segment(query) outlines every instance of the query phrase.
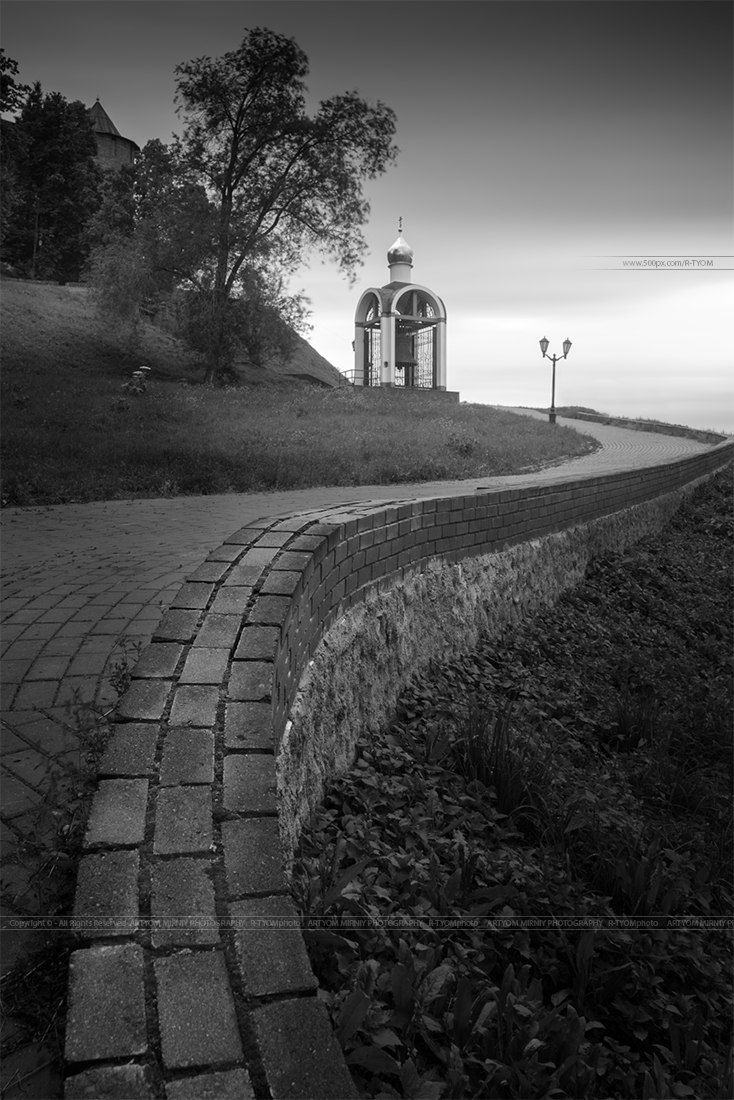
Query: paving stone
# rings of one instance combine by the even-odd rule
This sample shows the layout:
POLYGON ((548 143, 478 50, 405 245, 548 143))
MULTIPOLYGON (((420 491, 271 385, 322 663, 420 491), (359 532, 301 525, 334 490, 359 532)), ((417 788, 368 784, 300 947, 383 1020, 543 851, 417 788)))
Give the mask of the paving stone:
POLYGON ((211 784, 213 779, 214 737, 210 730, 189 728, 181 729, 169 729, 165 737, 160 774, 160 786, 171 786, 185 784, 211 784))
POLYGON ((223 648, 231 648, 234 644, 241 625, 241 615, 220 614, 210 610, 207 614, 201 627, 193 643, 194 647, 223 648))
POLYGON ((199 1066, 208 1067, 213 1064, 241 1060, 243 1055, 229 981, 223 955, 218 951, 191 954, 177 954, 156 960, 154 965, 158 989, 158 1008, 163 1060, 167 1069, 199 1066))
POLYGON ((113 731, 100 763, 99 774, 121 776, 145 776, 153 773, 155 756, 159 727, 157 723, 146 724, 142 723, 120 723, 113 726, 113 731))
POLYGON ((69 609, 61 608, 58 607, 44 612, 44 622, 56 623, 58 624, 66 622, 69 619, 70 615, 69 609))
POLYGON ((314 511, 299 511, 288 517, 282 519, 277 522, 275 526, 276 529, 295 533, 300 531, 313 519, 314 511))
POLYGON ((183 645, 173 642, 153 642, 143 650, 135 664, 132 675, 136 678, 150 677, 155 678, 173 677, 176 667, 183 652, 183 645))
POLYGON ((203 583, 184 583, 170 604, 172 609, 204 609, 209 601, 214 591, 214 585, 203 583))
POLYGON ((160 855, 208 852, 212 843, 212 812, 210 787, 179 786, 160 789, 157 798, 154 843, 154 852, 160 855))
POLYGON ((12 637, 12 631, 17 631, 22 629, 24 638, 52 638, 56 633, 57 623, 43 623, 43 621, 38 621, 28 626, 23 627, 23 623, 12 623, 8 626, 4 626, 2 632, 8 637, 12 637))
POLYGON ((330 1100, 351 1100, 358 1095, 334 1035, 325 1006, 315 998, 297 998, 272 1003, 253 1010, 253 1020, 259 1049, 269 1088, 273 1097, 330 1100))
POLYGON ((235 657, 239 659, 254 660, 274 660, 280 638, 280 630, 276 627, 246 625, 243 629, 235 651, 235 657))
POLYGON ((45 757, 40 755, 30 745, 6 755, 3 750, 3 763, 13 777, 37 791, 43 787, 47 779, 49 771, 49 762, 45 757))
POLYGON ((66 637, 79 639, 87 635, 88 631, 88 623, 81 621, 69 621, 58 626, 58 630, 53 639, 48 639, 51 642, 63 637, 66 637))
POLYGON ((97 689, 95 696, 95 703, 100 706, 106 709, 112 708, 116 702, 118 697, 118 692, 109 680, 102 679, 97 689))
POLYGON ((118 718, 157 720, 162 717, 172 684, 171 680, 134 680, 120 700, 117 710, 118 718))
POLYGON ((211 605, 210 612, 226 614, 236 614, 241 618, 245 611, 253 590, 251 586, 222 587, 215 597, 211 605))
POLYGON ((10 769, 5 765, 0 772, 0 804, 3 810, 3 815, 7 818, 13 818, 32 810, 41 804, 41 795, 36 790, 31 788, 11 774, 10 769))
POLYGON ((271 698, 275 666, 273 662, 253 661, 234 661, 232 667, 228 688, 228 694, 231 700, 250 701, 256 701, 271 698))
POLYGON ((273 570, 299 571, 303 572, 313 559, 312 554, 305 552, 301 552, 289 550, 284 552, 273 565, 273 570))
POLYGON ((0 667, 0 683, 7 684, 18 684, 22 682, 31 666, 31 661, 27 658, 15 660, 7 657, 3 657, 0 667))
POLYGON ((154 1088, 147 1068, 133 1063, 121 1066, 106 1066, 96 1067, 67 1078, 64 1084, 64 1100, 155 1100, 158 1094, 154 1088))
POLYGON ((14 684, 0 686, 0 709, 10 712, 12 708, 12 703, 15 695, 18 693, 19 685, 14 684))
POLYGON ((98 688, 99 676, 95 675, 74 677, 67 675, 59 685, 54 698, 54 706, 59 707, 68 705, 75 706, 92 703, 98 688))
POLYGON ((221 562, 207 561, 198 566, 194 571, 186 577, 187 582, 206 582, 215 583, 220 581, 229 568, 229 564, 225 562, 221 562))
MULTIPOLYGON (((4 622, 2 632, 2 640, 4 645, 11 641, 20 637, 26 633, 26 627, 22 624, 12 624, 4 622)), ((41 635, 40 638, 45 640, 48 635, 41 635)), ((35 638, 39 638, 38 634, 35 638)))
MULTIPOLYGON (((129 620, 126 618, 105 618, 92 624, 90 628, 90 634, 107 635, 117 637, 121 636, 127 628, 129 620)), ((96 615, 100 613, 97 611, 92 612, 96 615)))
POLYGON ((184 922, 186 917, 216 919, 215 895, 212 880, 206 872, 210 861, 187 858, 177 858, 154 863, 151 876, 151 917, 161 920, 162 927, 152 933, 152 942, 155 947, 211 944, 219 942, 219 934, 216 925, 189 928, 173 926, 184 922), (168 920, 170 927, 165 927, 168 920))
POLYGON ((170 610, 164 614, 160 622, 153 632, 153 639, 168 641, 190 642, 195 636, 201 612, 193 610, 170 610))
POLYGON ((102 657, 106 660, 111 653, 117 653, 121 651, 121 647, 120 642, 109 638, 89 635, 83 638, 78 644, 78 648, 77 657, 82 657, 91 656, 102 657))
POLYGON ((143 1053, 147 1047, 145 1007, 143 977, 143 951, 139 945, 128 944, 117 946, 100 946, 74 951, 70 958, 65 1059, 70 1062, 91 1061, 126 1057, 143 1053))
POLYGON ((291 595, 295 592, 302 580, 302 573, 296 572, 281 570, 274 570, 266 578, 260 591, 265 594, 291 595))
POLYGON ((148 783, 146 779, 112 779, 100 781, 94 796, 87 826, 84 846, 106 845, 112 847, 141 844, 144 836, 148 783))
POLYGON ((206 560, 211 561, 233 562, 239 557, 242 552, 242 545, 238 544, 232 545, 224 544, 208 554, 206 560))
POLYGON ((53 638, 43 643, 43 649, 44 655, 64 655, 70 657, 77 653, 81 643, 80 639, 75 637, 63 637, 58 635, 53 638))
POLYGON ((247 546, 258 538, 269 525, 265 522, 261 524, 249 524, 242 527, 227 537, 226 544, 237 544, 241 550, 243 546, 247 546))
POLYGON ((43 709, 52 705, 58 690, 58 681, 39 681, 35 682, 22 683, 13 701, 14 709, 21 710, 43 709))
POLYGON ((276 795, 277 785, 275 759, 272 754, 230 754, 225 757, 223 770, 224 784, 224 808, 234 812, 265 813, 275 813, 277 809, 276 795))
POLYGON ((216 686, 193 685, 184 685, 177 688, 174 695, 169 721, 172 726, 193 726, 203 728, 211 728, 215 725, 217 708, 219 701, 219 690, 216 686))
POLYGON ((137 926, 139 857, 137 851, 115 851, 84 856, 79 864, 73 914, 77 918, 105 918, 116 922, 101 932, 91 924, 89 930, 99 935, 129 935, 137 926))
POLYGON ((248 899, 230 904, 230 912, 233 917, 241 919, 249 925, 236 930, 235 947, 245 994, 252 996, 260 996, 308 991, 319 988, 311 967, 294 905, 288 897, 272 897, 248 899), (277 922, 285 919, 292 923, 290 927, 277 926, 277 922))
POLYGON ((244 566, 256 565, 262 567, 270 564, 279 552, 280 547, 267 547, 258 542, 258 545, 248 550, 243 556, 238 564, 244 566))
POLYGON ((255 601, 249 615, 249 622, 256 624, 274 625, 282 627, 293 604, 290 598, 278 596, 267 595, 258 597, 255 601))
POLYGON ((235 897, 258 893, 280 893, 287 888, 283 870, 284 861, 276 817, 261 817, 222 822, 222 837, 224 849, 227 884, 230 897, 235 897))
MULTIPOLYGON (((16 710, 12 715, 12 724, 22 730, 22 738, 35 750, 52 756, 73 751, 78 752, 78 737, 65 727, 66 713, 57 720, 51 717, 42 716, 35 712, 24 713, 16 710)), ((3 725, 2 740, 3 747, 8 743, 8 734, 3 725)))
POLYGON ((26 667, 28 662, 39 655, 42 649, 46 655, 48 643, 44 643, 43 639, 31 640, 21 640, 11 642, 3 652, 3 664, 8 660, 22 660, 26 662, 26 667))
POLYGON ((272 725, 272 704, 261 702, 227 702, 225 709, 225 748, 254 749, 272 749, 274 745, 274 737, 272 725))
POLYGON ((220 684, 223 680, 227 670, 230 648, 209 648, 203 647, 192 647, 187 658, 179 679, 179 683, 210 684, 220 684))
POLYGON ((324 536, 320 535, 298 535, 291 544, 291 550, 317 550, 321 543, 324 542, 324 536))
POLYGON ((237 563, 233 569, 223 582, 225 587, 239 587, 243 586, 250 587, 254 586, 259 579, 265 566, 254 564, 244 565, 237 563))
POLYGON ((62 655, 54 656, 46 656, 44 655, 36 659, 30 666, 25 675, 25 679, 31 681, 56 679, 60 679, 64 674, 69 664, 68 658, 62 655))
POLYGON ((287 531, 267 531, 258 538, 255 548, 266 547, 273 547, 282 548, 288 541, 292 537, 292 533, 287 531))
POLYGON ((248 1073, 244 1068, 203 1074, 166 1084, 166 1100, 254 1100, 255 1096, 248 1073))
POLYGON ((69 676, 97 676, 101 674, 105 667, 109 658, 110 648, 108 645, 105 649, 93 652, 79 653, 75 656, 69 665, 68 672, 69 676))

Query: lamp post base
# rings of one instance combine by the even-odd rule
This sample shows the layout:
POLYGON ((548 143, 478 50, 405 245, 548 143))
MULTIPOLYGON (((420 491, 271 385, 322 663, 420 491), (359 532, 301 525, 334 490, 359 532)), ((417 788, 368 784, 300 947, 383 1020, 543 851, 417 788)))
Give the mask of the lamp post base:
POLYGON ((554 424, 556 423, 556 412, 554 411, 550 411, 549 414, 549 423, 554 424))

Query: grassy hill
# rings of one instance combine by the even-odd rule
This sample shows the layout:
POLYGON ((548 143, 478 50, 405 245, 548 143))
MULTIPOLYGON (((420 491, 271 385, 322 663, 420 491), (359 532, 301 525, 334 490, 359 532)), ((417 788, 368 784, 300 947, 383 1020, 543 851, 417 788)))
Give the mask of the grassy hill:
MULTIPOLYGON (((142 321, 138 341, 132 348, 97 316, 86 288, 7 279, 2 281, 3 343, 4 362, 8 369, 20 368, 82 371, 119 377, 121 382, 140 364, 150 365, 154 379, 198 381, 202 374, 202 367, 196 355, 167 331, 147 321, 142 321)), ((272 385, 291 384, 294 378, 335 386, 344 384, 341 373, 301 337, 296 335, 296 348, 286 361, 272 360, 262 370, 242 360, 235 364, 242 382, 251 385, 272 385)))
POLYGON ((595 442, 575 432, 478 405, 455 405, 431 399, 431 394, 358 389, 344 384, 340 373, 301 338, 289 361, 271 363, 262 369, 239 363, 241 386, 218 389, 198 385, 202 372, 196 357, 168 332, 144 322, 133 346, 97 318, 85 288, 3 280, 2 285, 2 503, 33 504, 143 496, 293 488, 320 485, 393 483, 513 473, 594 449, 595 442), (152 369, 145 394, 129 394, 122 388, 134 369, 144 364, 152 369))

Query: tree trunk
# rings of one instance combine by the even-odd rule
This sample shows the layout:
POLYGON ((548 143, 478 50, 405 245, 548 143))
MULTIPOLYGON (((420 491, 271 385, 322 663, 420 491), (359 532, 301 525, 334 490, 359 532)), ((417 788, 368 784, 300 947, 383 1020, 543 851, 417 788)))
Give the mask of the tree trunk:
POLYGON ((228 299, 227 278, 230 246, 229 239, 231 212, 231 199, 226 194, 222 196, 219 218, 219 227, 217 257, 217 265, 212 296, 212 318, 205 381, 210 385, 223 367, 224 350, 226 345, 226 308, 228 299))
POLYGON ((37 261, 37 256, 39 240, 39 197, 36 192, 35 202, 34 219, 33 242, 31 270, 31 278, 36 279, 37 261))
POLYGON ((226 342, 226 295, 222 289, 215 287, 212 298, 211 318, 206 359, 205 383, 209 384, 213 383, 223 367, 224 350, 226 342))

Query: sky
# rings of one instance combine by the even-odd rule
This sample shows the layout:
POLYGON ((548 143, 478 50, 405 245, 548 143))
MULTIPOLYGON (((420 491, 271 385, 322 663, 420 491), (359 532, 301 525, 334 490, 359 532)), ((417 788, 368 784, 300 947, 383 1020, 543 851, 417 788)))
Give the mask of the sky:
POLYGON ((447 308, 448 385, 465 400, 491 404, 548 405, 552 372, 537 343, 545 335, 558 355, 564 338, 572 339, 571 353, 557 365, 556 403, 589 406, 611 414, 649 417, 734 432, 734 337, 729 319, 734 301, 733 5, 723 0, 224 0, 3 0, 2 45, 19 62, 21 78, 91 105, 97 96, 122 134, 142 145, 152 137, 167 141, 180 126, 174 107, 176 63, 235 49, 246 29, 262 25, 293 37, 310 58, 309 103, 354 88, 368 101, 382 100, 396 111, 399 158, 387 173, 364 187, 372 210, 364 230, 368 250, 352 287, 332 264, 307 255, 291 285, 311 298, 311 344, 340 369, 351 368, 355 307, 362 290, 388 282, 386 253, 397 234, 398 216, 415 254, 412 278, 441 296, 447 308))

